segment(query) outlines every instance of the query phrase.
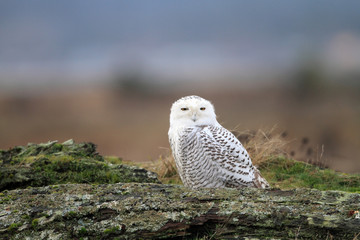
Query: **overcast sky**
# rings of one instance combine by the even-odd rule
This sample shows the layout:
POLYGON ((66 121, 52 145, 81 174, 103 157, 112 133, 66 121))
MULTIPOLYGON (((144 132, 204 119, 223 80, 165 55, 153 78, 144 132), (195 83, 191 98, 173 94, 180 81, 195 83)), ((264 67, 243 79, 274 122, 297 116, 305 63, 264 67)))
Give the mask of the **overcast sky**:
POLYGON ((296 1, 281 0, 275 1, 208 1, 115 1, 64 0, 60 1, 40 0, 1 0, 0 5, 0 81, 4 83, 29 84, 29 81, 49 82, 54 81, 104 81, 105 77, 135 68, 166 80, 189 79, 205 79, 211 76, 217 77, 227 75, 231 77, 252 75, 257 72, 286 69, 298 62, 304 52, 314 52, 327 60, 331 64, 345 68, 360 68, 360 0, 338 1, 333 0, 319 1, 306 0, 296 1))

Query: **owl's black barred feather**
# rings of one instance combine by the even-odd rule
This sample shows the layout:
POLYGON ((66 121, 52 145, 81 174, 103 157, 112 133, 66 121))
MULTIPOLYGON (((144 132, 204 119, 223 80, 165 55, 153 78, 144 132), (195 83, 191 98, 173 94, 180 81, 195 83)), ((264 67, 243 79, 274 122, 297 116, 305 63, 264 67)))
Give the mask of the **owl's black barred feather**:
POLYGON ((266 180, 261 176, 259 171, 253 166, 249 155, 238 139, 229 131, 221 126, 216 120, 215 113, 210 102, 199 97, 190 96, 180 99, 173 104, 172 111, 170 118, 171 123, 169 131, 169 137, 170 143, 179 174, 185 186, 193 188, 207 187, 211 188, 224 187, 250 187, 265 188, 270 186, 266 180), (188 109, 190 113, 174 112, 180 109, 188 109), (208 113, 202 113, 201 109, 205 109, 209 108, 208 113))

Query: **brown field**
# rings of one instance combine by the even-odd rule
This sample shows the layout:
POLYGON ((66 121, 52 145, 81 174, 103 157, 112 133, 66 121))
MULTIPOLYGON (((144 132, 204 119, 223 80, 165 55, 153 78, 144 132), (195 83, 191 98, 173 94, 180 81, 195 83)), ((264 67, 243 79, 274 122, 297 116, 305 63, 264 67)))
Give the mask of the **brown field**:
POLYGON ((241 132, 261 129, 265 131, 276 126, 277 131, 284 133, 284 140, 289 141, 288 152, 292 154, 294 158, 306 161, 319 162, 338 170, 349 172, 360 172, 360 118, 359 99, 356 93, 345 91, 340 92, 332 91, 316 96, 299 96, 288 90, 270 89, 256 90, 243 90, 235 89, 231 90, 179 91, 168 94, 160 93, 155 94, 134 92, 123 92, 106 88, 94 88, 78 89, 65 89, 48 91, 35 94, 19 94, 15 95, 4 93, 0 94, 0 149, 6 149, 18 145, 24 145, 30 142, 45 142, 49 140, 64 141, 71 138, 78 142, 89 141, 96 143, 101 154, 119 156, 127 160, 138 161, 148 161, 156 159, 161 155, 169 155, 169 146, 167 138, 169 111, 172 102, 180 97, 194 93, 212 101, 217 112, 219 122, 229 129, 235 129, 241 132))

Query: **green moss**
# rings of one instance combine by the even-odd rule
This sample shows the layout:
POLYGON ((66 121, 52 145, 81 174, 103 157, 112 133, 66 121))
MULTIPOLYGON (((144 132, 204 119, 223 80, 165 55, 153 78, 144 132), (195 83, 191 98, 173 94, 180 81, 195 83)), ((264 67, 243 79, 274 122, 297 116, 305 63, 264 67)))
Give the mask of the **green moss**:
POLYGON ((22 223, 14 223, 10 225, 7 230, 10 232, 15 232, 21 225, 22 227, 22 223))
POLYGON ((22 216, 21 214, 21 219, 28 220, 32 219, 31 218, 29 215, 25 214, 23 214, 22 216))
POLYGON ((12 201, 16 199, 17 197, 17 196, 9 194, 5 194, 7 195, 3 194, 5 195, 0 196, 1 197, 0 199, 0 203, 7 203, 12 201))
POLYGON ((104 234, 108 234, 109 235, 117 232, 117 230, 118 232, 120 228, 117 226, 115 227, 113 227, 109 229, 105 229, 104 232, 104 234))
MULTIPOLYGON (((51 151, 55 152, 59 152, 62 151, 63 147, 63 145, 58 143, 56 143, 52 146, 51 151)), ((49 153, 51 153, 50 151, 49 153)))
POLYGON ((114 156, 105 156, 104 158, 106 162, 113 164, 122 164, 123 162, 122 158, 121 158, 114 156))
POLYGON ((78 214, 74 211, 70 211, 67 213, 67 217, 71 218, 75 218, 77 215, 78 214))
POLYGON ((31 223, 31 227, 34 229, 37 229, 39 224, 39 219, 33 219, 31 223))
POLYGON ((123 161, 119 158, 111 157, 106 160, 96 152, 96 146, 91 143, 84 143, 76 144, 72 141, 67 141, 62 144, 55 142, 51 142, 43 144, 30 144, 26 147, 16 147, 7 151, 2 151, 0 156, 3 162, 0 167, 0 191, 5 189, 24 188, 30 186, 34 187, 67 183, 92 183, 97 184, 126 182, 159 182, 154 174, 149 174, 144 170, 119 164, 123 161))
POLYGON ((306 163, 284 158, 285 157, 277 157, 262 164, 260 167, 262 175, 269 181, 270 185, 283 189, 304 188, 313 188, 321 190, 338 190, 352 192, 360 192, 360 174, 348 174, 340 173, 330 169, 321 169, 318 167, 306 163))
POLYGON ((84 227, 83 227, 79 230, 78 231, 78 235, 81 236, 86 236, 88 232, 86 228, 84 227))

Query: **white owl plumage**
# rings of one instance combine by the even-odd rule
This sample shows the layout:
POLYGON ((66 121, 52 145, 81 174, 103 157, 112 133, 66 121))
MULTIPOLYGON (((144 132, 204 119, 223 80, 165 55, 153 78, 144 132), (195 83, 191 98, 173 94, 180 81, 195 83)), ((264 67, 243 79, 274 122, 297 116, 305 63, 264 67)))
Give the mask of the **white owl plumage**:
POLYGON ((229 131, 223 127, 217 122, 214 107, 209 101, 197 96, 186 96, 174 102, 171 108, 170 119, 170 126, 168 134, 172 151, 180 177, 184 185, 191 188, 197 188, 206 187, 210 188, 229 187, 239 188, 242 187, 250 187, 265 188, 270 187, 268 183, 260 174, 257 168, 253 166, 249 155, 238 139, 229 131))

